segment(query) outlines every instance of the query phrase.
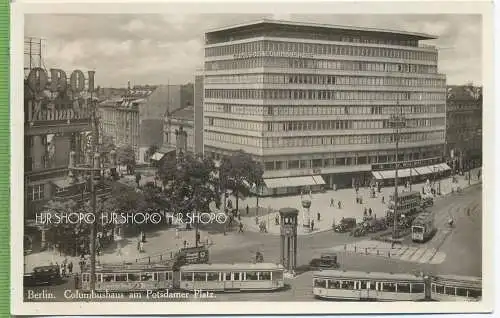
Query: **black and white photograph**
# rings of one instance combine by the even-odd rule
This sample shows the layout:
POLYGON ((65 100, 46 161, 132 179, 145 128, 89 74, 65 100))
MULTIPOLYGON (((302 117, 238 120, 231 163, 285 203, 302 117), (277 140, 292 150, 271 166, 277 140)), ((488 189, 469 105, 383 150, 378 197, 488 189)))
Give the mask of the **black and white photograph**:
POLYGON ((202 313, 204 304, 216 312, 218 304, 239 303, 227 313, 241 313, 240 305, 251 313, 308 313, 307 308, 335 314, 337 306, 351 305, 351 312, 385 312, 377 303, 404 304, 403 310, 417 312, 438 308, 480 311, 493 299, 487 281, 492 271, 486 257, 493 252, 485 245, 491 230, 482 186, 493 170, 483 160, 487 145, 482 122, 492 103, 482 95, 492 88, 485 50, 491 18, 483 13, 490 7, 479 3, 475 12, 440 13, 425 10, 389 13, 387 1, 381 13, 354 11, 339 13, 335 7, 303 2, 302 7, 315 7, 315 13, 281 3, 268 12, 264 4, 255 4, 247 11, 232 3, 233 12, 211 12, 209 3, 177 13, 174 6, 135 12, 113 3, 111 11, 94 8, 22 13, 21 34, 15 60, 24 63, 13 66, 19 89, 14 120, 20 128, 15 147, 16 178, 13 240, 18 242, 15 249, 19 305, 45 308, 54 315, 74 303, 75 313, 96 303, 118 313, 123 305, 137 313, 152 305, 158 313, 202 313), (300 302, 305 308, 293 309, 286 304, 300 302))

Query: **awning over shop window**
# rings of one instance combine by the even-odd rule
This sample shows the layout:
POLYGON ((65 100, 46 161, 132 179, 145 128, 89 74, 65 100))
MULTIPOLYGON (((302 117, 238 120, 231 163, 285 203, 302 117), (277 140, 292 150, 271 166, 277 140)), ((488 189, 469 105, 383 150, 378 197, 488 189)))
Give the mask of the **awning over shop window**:
POLYGON ((441 169, 439 170, 444 171, 451 170, 451 169, 448 164, 444 163, 443 163, 439 164, 439 165, 441 169))
POLYGON ((312 176, 305 176, 303 177, 288 177, 287 179, 288 185, 286 186, 290 187, 309 186, 316 185, 316 183, 313 178, 312 176))
POLYGON ((425 166, 423 167, 417 167, 415 168, 416 172, 420 175, 424 175, 429 174, 434 172, 430 169, 430 167, 429 166, 425 166))
POLYGON ((326 184, 323 178, 319 174, 314 176, 306 176, 296 177, 278 178, 266 179, 264 180, 266 187, 270 189, 277 188, 292 187, 309 186, 322 185, 326 184))
POLYGON ((275 178, 271 179, 265 179, 264 182, 265 183, 267 188, 271 189, 278 188, 286 187, 287 186, 288 178, 275 178))
POLYGON ((157 161, 161 160, 165 155, 164 153, 157 152, 152 155, 150 159, 157 161))
POLYGON ((382 175, 377 171, 373 171, 371 172, 373 177, 377 180, 381 180, 384 179, 382 175))
POLYGON ((326 183, 323 178, 322 176, 318 175, 314 176, 313 177, 313 178, 317 185, 322 185, 326 184, 326 183))

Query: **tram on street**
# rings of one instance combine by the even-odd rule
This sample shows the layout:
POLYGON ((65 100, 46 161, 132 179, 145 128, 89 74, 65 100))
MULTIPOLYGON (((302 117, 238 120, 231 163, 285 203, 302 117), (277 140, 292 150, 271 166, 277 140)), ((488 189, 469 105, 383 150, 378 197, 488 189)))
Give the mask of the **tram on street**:
POLYGON ((444 275, 440 275, 431 278, 431 290, 432 298, 439 301, 480 301, 482 296, 482 279, 477 277, 444 275))
POLYGON ((428 241, 435 234, 436 230, 434 222, 434 214, 430 210, 425 212, 421 213, 413 220, 411 228, 411 236, 413 241, 421 243, 428 241))
POLYGON ((371 273, 351 271, 331 270, 324 270, 313 273, 313 293, 317 298, 330 299, 388 301, 415 301, 425 299, 425 282, 423 277, 410 274, 371 273))
POLYGON ((284 269, 282 265, 267 263, 242 263, 238 264, 193 264, 180 267, 180 278, 179 285, 181 289, 191 291, 197 289, 208 291, 223 291, 227 292, 234 291, 270 291, 280 289, 284 287, 284 269))
MULTIPOLYGON (((95 291, 100 292, 144 292, 148 290, 164 290, 172 288, 174 283, 172 267, 170 266, 158 264, 151 265, 141 264, 135 265, 109 265, 97 266, 95 272, 96 278, 95 287, 95 291)), ((83 291, 90 291, 90 273, 88 271, 81 273, 81 280, 79 288, 83 291)))

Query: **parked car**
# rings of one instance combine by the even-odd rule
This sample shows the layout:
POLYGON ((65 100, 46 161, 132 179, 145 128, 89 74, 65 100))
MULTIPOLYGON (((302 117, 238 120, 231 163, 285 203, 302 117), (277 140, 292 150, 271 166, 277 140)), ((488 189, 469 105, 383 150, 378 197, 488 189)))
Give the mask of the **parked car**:
POLYGON ((348 232, 354 228, 355 228, 357 224, 355 218, 342 218, 340 222, 336 225, 335 230, 335 232, 338 232, 343 233, 348 232))
POLYGON ((51 284, 60 282, 62 279, 60 272, 59 267, 55 265, 51 265, 47 266, 43 266, 35 267, 32 273, 24 274, 23 279, 25 286, 34 286, 46 284, 50 285, 51 284))
POLYGON ((340 266, 337 260, 337 254, 335 253, 322 253, 320 257, 321 258, 315 258, 310 261, 310 264, 311 270, 334 269, 336 269, 340 266))

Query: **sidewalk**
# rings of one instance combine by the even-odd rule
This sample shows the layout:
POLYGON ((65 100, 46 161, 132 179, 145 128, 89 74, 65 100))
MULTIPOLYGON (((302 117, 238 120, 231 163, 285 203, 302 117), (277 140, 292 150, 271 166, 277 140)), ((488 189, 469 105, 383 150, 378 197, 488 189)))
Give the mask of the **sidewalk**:
MULTIPOLYGON (((146 242, 144 245, 144 252, 140 253, 137 249, 137 238, 127 238, 120 241, 120 248, 113 249, 113 251, 105 251, 96 259, 102 263, 113 263, 134 262, 138 261, 147 262, 148 257, 151 257, 151 261, 159 261, 162 254, 162 259, 166 259, 170 258, 170 251, 173 254, 183 246, 184 239, 188 242, 188 246, 194 246, 195 231, 178 231, 180 237, 176 238, 175 229, 169 229, 160 231, 152 232, 147 233, 146 242)), ((204 231, 200 231, 201 242, 205 244, 208 238, 210 248, 210 252, 227 249, 231 247, 243 248, 252 244, 243 235, 239 235, 236 231, 230 232, 226 235, 220 234, 210 234, 204 231)), ((52 264, 61 264, 65 258, 73 263, 75 272, 79 270, 79 257, 66 257, 54 251, 45 251, 24 256, 25 272, 30 272, 36 266, 40 266, 52 264)))
MULTIPOLYGON (((311 233, 308 228, 302 226, 303 220, 307 213, 302 207, 300 195, 281 197, 271 197, 259 198, 259 213, 256 215, 256 198, 252 197, 245 200, 240 199, 239 205, 241 217, 241 221, 244 225, 245 230, 259 232, 259 226, 254 218, 258 217, 258 223, 264 221, 267 225, 267 232, 273 234, 280 234, 280 226, 275 224, 275 219, 280 208, 289 207, 295 208, 299 210, 299 220, 298 235, 305 235, 330 230, 332 229, 333 222, 338 223, 341 219, 351 217, 356 218, 358 222, 362 220, 365 207, 372 210, 373 215, 384 217, 387 209, 387 205, 382 203, 382 196, 384 197, 386 204, 389 200, 389 195, 394 192, 394 187, 386 187, 381 189, 381 193, 377 193, 375 198, 370 197, 370 190, 366 188, 359 188, 359 194, 363 200, 363 204, 356 203, 356 194, 354 189, 341 189, 336 191, 330 190, 324 193, 314 193, 311 198, 307 195, 304 195, 303 199, 312 199, 312 203, 309 216, 314 219, 314 231, 311 233), (335 201, 335 207, 330 207, 330 201, 333 197, 335 201), (340 210, 337 206, 339 199, 342 203, 342 207, 340 210), (246 214, 246 206, 249 206, 249 215, 246 214), (320 221, 318 221, 317 216, 318 211, 320 214, 320 221)), ((469 186, 468 181, 464 176, 458 176, 458 183, 453 185, 451 177, 447 178, 441 180, 441 197, 447 195, 456 190, 457 186, 463 189, 469 186)), ((474 169, 472 173, 471 185, 480 183, 481 181, 477 179, 477 169, 474 169)), ((412 190, 421 192, 424 183, 412 184, 412 190)), ((404 187, 400 186, 398 191, 403 191, 404 187)), ((234 206, 236 198, 231 198, 234 206)), ((433 199, 439 200, 439 195, 433 199)))

